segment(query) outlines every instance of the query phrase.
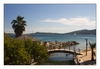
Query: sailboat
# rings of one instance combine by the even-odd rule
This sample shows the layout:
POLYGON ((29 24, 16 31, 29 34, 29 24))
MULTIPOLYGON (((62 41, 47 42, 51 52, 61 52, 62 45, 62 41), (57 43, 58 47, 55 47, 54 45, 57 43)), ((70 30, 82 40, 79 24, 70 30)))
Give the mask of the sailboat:
POLYGON ((76 33, 73 34, 76 35, 76 33))

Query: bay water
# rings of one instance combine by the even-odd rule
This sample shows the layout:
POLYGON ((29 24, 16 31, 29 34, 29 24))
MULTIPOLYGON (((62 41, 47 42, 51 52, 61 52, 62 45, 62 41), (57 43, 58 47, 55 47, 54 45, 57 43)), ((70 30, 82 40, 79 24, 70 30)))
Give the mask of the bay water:
MULTIPOLYGON (((75 50, 78 51, 79 49, 82 50, 86 49, 86 39, 88 39, 88 47, 91 47, 89 46, 89 42, 92 43, 96 43, 96 35, 30 35, 30 36, 38 39, 43 42, 43 41, 56 42, 54 41, 62 42, 75 41, 77 41, 79 44, 75 46, 75 50)), ((57 53, 51 53, 49 59, 49 60, 56 61, 61 61, 72 60, 73 59, 73 55, 71 54, 70 53, 67 57, 66 54, 67 53, 63 53, 59 52, 57 53)), ((73 46, 71 46, 70 49, 73 50, 73 46)), ((12 35, 12 37, 13 37, 13 36, 12 35)), ((66 48, 67 50, 67 47, 66 48)))
MULTIPOLYGON (((96 43, 96 35, 34 35, 33 37, 37 38, 42 41, 46 41, 55 42, 55 41, 62 42, 75 41, 77 41, 79 44, 75 46, 75 50, 78 51, 80 50, 78 49, 82 50, 86 49, 86 39, 88 39, 88 47, 91 47, 89 46, 89 42, 92 43, 96 43)), ((66 53, 63 53, 59 52, 57 53, 51 53, 49 57, 50 62, 51 61, 55 61, 59 62, 60 61, 64 61, 73 60, 73 56, 74 55, 70 54, 67 56, 66 57, 66 53)), ((73 50, 73 46, 71 46, 70 49, 73 50)), ((65 48, 68 49, 68 47, 65 48)))
MULTIPOLYGON (((79 43, 76 47, 76 50, 81 49, 85 49, 86 47, 86 39, 88 39, 88 47, 91 47, 89 46, 89 42, 92 43, 96 43, 96 35, 33 35, 32 37, 38 38, 39 40, 43 41, 47 41, 56 42, 54 41, 63 42, 73 41, 77 41, 79 43)), ((73 49, 73 48, 74 47, 70 48, 73 49)))

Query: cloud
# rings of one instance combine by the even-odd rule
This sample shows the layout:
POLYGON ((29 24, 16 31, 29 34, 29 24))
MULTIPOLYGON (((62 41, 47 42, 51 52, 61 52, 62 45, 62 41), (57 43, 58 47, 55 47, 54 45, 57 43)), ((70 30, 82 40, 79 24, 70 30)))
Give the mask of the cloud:
POLYGON ((90 21, 89 18, 85 17, 75 17, 77 18, 72 18, 66 19, 68 18, 62 18, 55 20, 51 19, 47 19, 40 22, 52 22, 59 23, 67 25, 78 25, 78 26, 82 25, 95 26, 95 21, 90 21))

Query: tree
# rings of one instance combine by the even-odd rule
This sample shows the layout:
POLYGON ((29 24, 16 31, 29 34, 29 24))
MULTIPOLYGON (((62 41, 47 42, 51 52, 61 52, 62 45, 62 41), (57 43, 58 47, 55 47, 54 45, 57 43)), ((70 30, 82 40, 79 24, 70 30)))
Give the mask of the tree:
POLYGON ((42 64, 46 61, 48 60, 48 51, 46 47, 40 45, 39 43, 33 42, 33 45, 31 49, 32 49, 32 51, 33 57, 35 62, 38 62, 38 64, 42 64))
POLYGON ((30 59, 30 55, 25 49, 25 45, 24 41, 10 38, 9 36, 5 34, 4 39, 4 64, 6 65, 10 65, 8 64, 13 65, 22 65, 26 64, 29 60, 30 59))
POLYGON ((11 51, 12 43, 11 45, 12 38, 11 40, 10 36, 5 33, 4 34, 4 64, 9 64, 11 61, 10 56, 11 58, 10 54, 11 56, 11 51))
POLYGON ((34 42, 29 39, 26 40, 16 39, 11 38, 8 34, 4 33, 4 64, 7 65, 22 65, 29 64, 33 61, 30 60, 34 59, 34 62, 35 60, 38 64, 42 64, 46 62, 44 61, 47 61, 49 56, 47 48, 46 48, 39 43, 41 42, 35 41, 34 42))
POLYGON ((96 43, 88 43, 90 44, 91 52, 91 59, 93 62, 94 58, 94 48, 96 47, 96 43))
POLYGON ((87 49, 88 43, 88 39, 84 39, 86 40, 86 56, 87 54, 87 49))
POLYGON ((23 31, 25 31, 26 21, 24 19, 23 21, 24 17, 18 16, 17 16, 16 20, 12 20, 11 25, 12 23, 12 27, 15 33, 15 37, 18 37, 22 35, 23 31))

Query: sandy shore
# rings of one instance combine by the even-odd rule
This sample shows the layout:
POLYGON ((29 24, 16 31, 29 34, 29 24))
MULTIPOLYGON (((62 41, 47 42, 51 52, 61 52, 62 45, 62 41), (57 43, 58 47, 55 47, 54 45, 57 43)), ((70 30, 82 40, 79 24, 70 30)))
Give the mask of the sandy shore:
MULTIPOLYGON (((94 61, 91 61, 91 49, 90 48, 86 49, 89 50, 87 52, 87 56, 86 54, 86 50, 81 50, 81 53, 84 55, 78 55, 78 58, 82 60, 83 65, 96 65, 96 60, 96 56, 94 56, 95 61, 94 59, 94 61)), ((96 52, 96 49, 93 50, 96 52)))

